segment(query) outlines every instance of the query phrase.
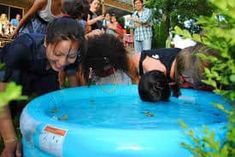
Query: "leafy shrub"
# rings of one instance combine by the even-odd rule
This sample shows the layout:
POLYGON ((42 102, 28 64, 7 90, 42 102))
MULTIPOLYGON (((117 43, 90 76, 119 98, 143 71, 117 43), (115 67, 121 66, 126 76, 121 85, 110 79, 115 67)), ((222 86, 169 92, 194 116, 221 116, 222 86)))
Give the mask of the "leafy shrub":
POLYGON ((0 110, 1 112, 1 108, 9 103, 10 101, 15 100, 24 100, 28 98, 25 96, 20 95, 22 94, 22 87, 13 82, 12 82, 8 84, 7 85, 4 91, 0 92, 0 110))
POLYGON ((205 45, 210 48, 216 49, 219 53, 219 57, 207 56, 200 55, 201 58, 207 60, 212 63, 212 68, 209 69, 205 68, 205 75, 207 79, 202 81, 214 87, 214 92, 223 96, 230 102, 231 106, 231 110, 227 111, 222 104, 216 106, 228 114, 228 121, 226 137, 225 142, 220 142, 215 139, 216 133, 212 131, 207 128, 204 129, 204 136, 198 139, 194 132, 191 130, 188 131, 188 135, 193 142, 193 144, 183 143, 181 145, 191 151, 194 156, 201 157, 205 157, 209 156, 214 157, 218 157, 235 156, 235 101, 235 35, 235 1, 214 0, 210 0, 217 10, 215 12, 211 17, 200 17, 197 22, 202 26, 203 30, 203 34, 190 34, 187 30, 183 30, 178 27, 175 27, 175 32, 183 37, 190 38, 205 45))

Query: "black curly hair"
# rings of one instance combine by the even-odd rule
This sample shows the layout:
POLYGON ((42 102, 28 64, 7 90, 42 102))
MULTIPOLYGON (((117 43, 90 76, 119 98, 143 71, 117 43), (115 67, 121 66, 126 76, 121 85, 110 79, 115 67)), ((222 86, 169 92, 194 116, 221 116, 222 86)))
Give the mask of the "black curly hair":
POLYGON ((87 43, 87 51, 86 56, 82 65, 86 80, 88 79, 89 71, 90 68, 95 71, 96 75, 100 76, 99 75, 99 73, 103 71, 106 66, 110 66, 114 68, 116 70, 120 70, 128 73, 129 67, 128 62, 128 58, 126 49, 125 49, 123 44, 119 39, 112 35, 108 34, 104 34, 96 36, 95 36, 88 38, 87 43))
POLYGON ((78 19, 76 18, 80 19, 86 17, 88 15, 90 7, 88 1, 86 0, 64 0, 63 7, 63 11, 67 14, 73 18, 78 19))
POLYGON ((169 82, 166 76, 163 72, 157 70, 154 70, 147 72, 141 76, 140 82, 139 82, 138 86, 138 90, 140 98, 144 101, 154 102, 161 101, 168 101, 170 96, 170 87, 169 82))

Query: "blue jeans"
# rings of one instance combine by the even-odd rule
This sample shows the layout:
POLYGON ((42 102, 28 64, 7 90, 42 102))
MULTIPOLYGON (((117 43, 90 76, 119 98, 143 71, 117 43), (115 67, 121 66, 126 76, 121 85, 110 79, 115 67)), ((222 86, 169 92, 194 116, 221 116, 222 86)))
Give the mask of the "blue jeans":
POLYGON ((140 53, 144 50, 150 50, 151 48, 152 38, 148 38, 150 39, 146 39, 142 41, 140 41, 134 40, 134 45, 135 51, 136 53, 140 53))

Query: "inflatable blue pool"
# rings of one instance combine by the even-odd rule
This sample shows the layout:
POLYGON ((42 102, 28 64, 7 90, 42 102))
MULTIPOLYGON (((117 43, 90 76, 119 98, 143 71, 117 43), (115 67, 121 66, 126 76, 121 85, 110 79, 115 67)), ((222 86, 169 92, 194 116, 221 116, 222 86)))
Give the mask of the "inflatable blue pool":
POLYGON ((22 134, 23 148, 25 157, 51 157, 55 156, 72 157, 172 157, 178 156, 183 157, 187 157, 191 155, 189 151, 181 147, 180 143, 188 140, 183 130, 179 124, 179 120, 183 120, 189 127, 193 129, 200 135, 203 124, 219 133, 217 139, 224 140, 226 118, 225 114, 213 106, 213 103, 225 103, 220 97, 212 93, 187 89, 182 89, 182 96, 178 98, 171 98, 169 102, 148 103, 141 101, 138 95, 137 86, 133 85, 104 85, 100 86, 81 87, 62 90, 47 94, 37 98, 32 101, 25 107, 21 116, 20 125, 22 134))

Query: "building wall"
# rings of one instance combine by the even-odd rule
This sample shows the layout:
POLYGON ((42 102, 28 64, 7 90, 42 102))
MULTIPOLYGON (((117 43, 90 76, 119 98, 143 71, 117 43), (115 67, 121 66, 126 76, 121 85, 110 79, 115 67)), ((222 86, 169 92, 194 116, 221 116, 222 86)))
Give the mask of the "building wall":
POLYGON ((16 8, 18 7, 24 9, 24 13, 27 12, 27 11, 30 7, 33 1, 34 0, 0 0, 0 4, 5 5, 11 6, 12 7, 16 7, 16 8))
POLYGON ((133 6, 128 3, 125 3, 121 1, 115 0, 103 0, 105 6, 110 6, 118 9, 123 10, 130 12, 134 11, 133 10, 133 6))

